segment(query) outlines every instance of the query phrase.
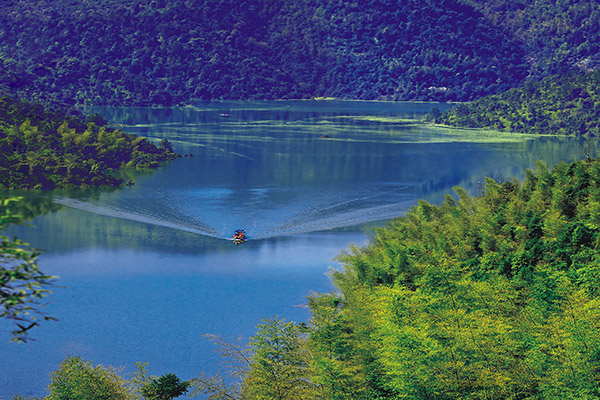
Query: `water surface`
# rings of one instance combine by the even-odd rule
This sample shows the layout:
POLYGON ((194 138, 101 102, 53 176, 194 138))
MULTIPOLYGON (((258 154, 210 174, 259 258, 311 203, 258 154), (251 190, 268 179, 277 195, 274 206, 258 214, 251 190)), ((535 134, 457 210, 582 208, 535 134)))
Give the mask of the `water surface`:
POLYGON ((35 341, 27 344, 8 343, 10 326, 0 321, 0 396, 45 394, 50 373, 66 355, 78 355, 88 360, 132 370, 133 361, 148 361, 150 372, 158 376, 172 371, 185 380, 203 371, 217 372, 219 358, 201 334, 214 333, 229 339, 250 337, 261 318, 277 316, 301 322, 310 317, 304 303, 310 291, 333 291, 325 272, 339 267, 334 258, 351 243, 366 244, 370 227, 401 215, 421 197, 436 204, 458 184, 474 195, 480 191, 485 175, 500 180, 519 178, 540 159, 551 165, 584 157, 581 140, 562 138, 530 138, 486 132, 451 130, 414 124, 431 107, 446 108, 444 104, 298 101, 294 102, 219 102, 180 108, 94 108, 122 130, 158 140, 167 138, 180 153, 193 154, 154 171, 124 172, 136 185, 112 191, 82 190, 28 194, 56 206, 56 210, 36 217, 28 227, 10 227, 8 234, 22 237, 44 251, 39 261, 44 271, 61 277, 46 311, 60 321, 47 323, 31 332, 35 341), (237 228, 245 228, 251 240, 239 247, 227 240, 237 228))

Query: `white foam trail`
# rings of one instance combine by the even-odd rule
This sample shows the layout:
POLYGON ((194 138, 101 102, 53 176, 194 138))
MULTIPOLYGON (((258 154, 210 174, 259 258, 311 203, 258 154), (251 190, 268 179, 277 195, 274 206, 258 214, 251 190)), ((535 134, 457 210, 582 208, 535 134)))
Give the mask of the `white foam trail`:
MULTIPOLYGON (((379 197, 388 196, 390 192, 385 192, 381 193, 378 193, 370 195, 343 201, 333 204, 320 208, 321 213, 322 212, 336 208, 342 206, 362 201, 379 197)), ((394 191, 405 190, 410 186, 403 186, 394 190, 394 191)))
POLYGON ((198 234, 221 239, 229 239, 224 237, 213 228, 205 224, 199 222, 196 226, 191 226, 179 223, 175 223, 151 216, 139 214, 109 206, 103 205, 95 205, 87 202, 66 198, 57 198, 52 201, 57 204, 71 208, 96 214, 117 218, 140 222, 155 225, 198 234))
POLYGON ((391 219, 404 215, 409 208, 414 205, 414 199, 407 199, 406 201, 360 209, 352 211, 314 219, 299 220, 281 225, 279 227, 266 232, 260 233, 256 236, 252 236, 253 239, 264 239, 282 236, 334 229, 360 225, 366 223, 391 219))
MULTIPOLYGON (((409 208, 414 205, 414 196, 405 194, 406 200, 383 205, 355 209, 323 215, 323 210, 332 210, 347 204, 379 196, 380 195, 370 195, 333 204, 317 210, 307 210, 303 213, 291 218, 287 218, 271 229, 261 230, 260 226, 267 224, 274 226, 273 221, 248 221, 249 225, 259 228, 248 232, 249 239, 263 239, 328 230, 360 225, 366 223, 391 219, 404 215, 409 208)), ((100 215, 140 222, 197 234, 218 239, 231 240, 231 237, 226 237, 220 232, 208 225, 198 221, 193 225, 165 220, 159 216, 137 213, 107 205, 98 205, 83 201, 67 198, 55 198, 54 202, 63 206, 100 215)))

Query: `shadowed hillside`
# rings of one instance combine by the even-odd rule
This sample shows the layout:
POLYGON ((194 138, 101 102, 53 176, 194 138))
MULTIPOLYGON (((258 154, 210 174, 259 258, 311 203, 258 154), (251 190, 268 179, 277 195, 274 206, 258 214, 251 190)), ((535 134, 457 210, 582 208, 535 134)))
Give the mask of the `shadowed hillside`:
POLYGON ((1 91, 45 103, 80 104, 163 105, 183 103, 192 98, 211 99, 266 99, 328 97, 368 99, 463 101, 503 91, 520 83, 528 73, 523 46, 504 28, 490 24, 480 12, 455 0, 389 2, 385 0, 342 2, 330 0, 315 2, 300 0, 210 1, 156 1, 135 0, 73 1, 23 0, 3 2, 0 6, 0 74, 2 78, 1 91))

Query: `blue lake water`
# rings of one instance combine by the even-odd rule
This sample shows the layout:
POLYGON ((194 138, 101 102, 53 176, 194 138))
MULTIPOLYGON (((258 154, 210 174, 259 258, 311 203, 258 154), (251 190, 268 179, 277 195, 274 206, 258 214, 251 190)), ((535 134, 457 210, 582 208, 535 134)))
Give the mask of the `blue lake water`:
POLYGON ((249 338, 262 318, 277 316, 300 322, 310 318, 304 303, 309 292, 334 290, 326 274, 330 268, 340 268, 335 259, 350 243, 366 244, 371 227, 401 215, 420 198, 437 203, 458 184, 474 195, 480 191, 485 175, 500 180, 519 178, 540 159, 551 165, 584 157, 583 141, 571 138, 532 138, 430 127, 413 123, 433 107, 448 108, 444 104, 322 101, 294 101, 286 102, 219 102, 180 108, 93 108, 124 131, 156 139, 169 138, 177 152, 193 154, 153 171, 124 172, 136 185, 112 191, 72 190, 27 195, 57 208, 33 219, 28 226, 10 227, 7 233, 24 239, 44 251, 39 262, 44 272, 61 276, 45 311, 59 319, 32 330, 33 341, 26 344, 9 343, 11 325, 0 321, 0 397, 45 394, 51 372, 68 354, 131 371, 135 361, 148 361, 151 374, 175 373, 182 379, 194 378, 201 370, 211 374, 219 370, 219 355, 202 335, 209 332, 231 340, 249 338), (237 247, 228 239, 236 228, 245 228, 251 240, 237 247))

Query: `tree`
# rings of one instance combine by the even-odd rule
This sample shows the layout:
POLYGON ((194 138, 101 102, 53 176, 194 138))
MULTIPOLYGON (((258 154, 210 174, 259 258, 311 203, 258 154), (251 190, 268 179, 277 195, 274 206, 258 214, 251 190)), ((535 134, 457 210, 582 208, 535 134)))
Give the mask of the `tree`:
POLYGON ((275 400, 292 399, 304 399, 314 389, 314 385, 308 380, 309 358, 306 349, 306 341, 300 326, 282 319, 275 318, 264 320, 258 327, 258 331, 249 344, 253 354, 251 360, 250 369, 243 383, 243 393, 245 397, 255 399, 275 400))
POLYGON ((173 150, 172 143, 167 139, 165 138, 161 140, 160 144, 160 148, 163 149, 164 152, 168 153, 172 153, 174 152, 173 150))
POLYGON ((217 345, 220 353, 224 360, 225 376, 219 374, 212 376, 208 376, 201 372, 199 377, 192 380, 192 389, 190 396, 196 396, 201 394, 208 395, 207 400, 236 400, 242 398, 242 382, 247 375, 251 364, 251 355, 249 349, 241 345, 231 343, 218 336, 210 334, 202 335, 217 345), (231 378, 234 382, 230 384, 226 378, 231 378))
POLYGON ((360 344, 360 329, 356 329, 355 321, 344 312, 351 307, 347 307, 340 295, 334 294, 320 294, 309 297, 309 306, 312 316, 310 322, 310 334, 308 344, 310 350, 311 380, 319 389, 322 398, 333 400, 354 400, 376 398, 376 396, 370 396, 372 392, 363 367, 360 344))
POLYGON ((191 382, 187 381, 181 381, 174 373, 169 373, 151 381, 142 387, 142 393, 145 398, 149 400, 170 400, 180 396, 188 391, 191 382))
POLYGON ((203 375, 193 380, 192 396, 203 394, 208 395, 208 400, 237 400, 246 399, 259 400, 308 399, 319 398, 317 385, 312 383, 310 373, 310 356, 307 346, 304 327, 278 318, 263 320, 248 346, 244 347, 229 343, 218 336, 205 335, 219 346, 221 354, 227 361, 225 366, 229 377, 234 378, 234 383, 229 385, 221 375, 209 377, 203 375))
MULTIPOLYGON (((0 318, 5 318, 15 321, 16 329, 11 332, 14 340, 22 342, 27 341, 29 330, 38 325, 39 319, 48 320, 54 319, 46 315, 40 310, 40 301, 51 292, 47 289, 57 277, 44 274, 38 267, 37 258, 40 254, 37 250, 29 248, 28 244, 16 238, 10 239, 4 236, 0 236, 0 318)), ((11 211, 10 205, 18 200, 17 198, 0 199, 0 229, 4 228, 6 224, 19 221, 18 215, 11 211)))
POLYGON ((117 371, 113 368, 100 365, 94 366, 92 362, 84 360, 76 356, 74 357, 67 357, 51 375, 51 382, 49 386, 50 394, 46 399, 51 400, 133 400, 134 397, 125 380, 118 375, 117 371))
POLYGON ((191 385, 191 381, 183 382, 174 374, 170 373, 158 378, 149 374, 147 370, 147 362, 134 363, 136 370, 131 378, 126 379, 121 376, 118 370, 110 366, 96 365, 77 356, 70 356, 61 362, 57 370, 52 373, 49 388, 50 394, 45 400, 138 400, 142 398, 148 400, 170 400, 184 394, 191 385))
POLYGON ((66 112, 51 112, 38 105, 6 97, 0 97, 0 186, 11 189, 30 188, 52 189, 56 187, 85 186, 119 186, 123 184, 123 180, 113 176, 112 171, 126 166, 137 168, 158 167, 161 161, 173 160, 181 156, 173 152, 171 143, 164 138, 160 148, 147 139, 106 127, 98 115, 91 115, 88 122, 81 116, 66 115, 66 112))
POLYGON ((311 343, 314 380, 326 387, 328 399, 345 398, 360 399, 362 394, 345 381, 342 387, 337 383, 354 367, 354 376, 365 375, 363 387, 377 390, 361 398, 445 399, 449 398, 500 399, 595 398, 599 397, 600 361, 598 350, 600 259, 597 249, 600 242, 600 161, 590 159, 569 164, 562 163, 551 169, 539 162, 536 171, 528 171, 522 184, 517 181, 498 183, 488 178, 481 197, 470 197, 464 189, 456 188, 458 200, 450 196, 438 207, 422 201, 403 217, 378 230, 369 245, 341 256, 344 270, 332 274, 340 294, 319 296, 311 299, 312 320, 311 343), (347 395, 342 391, 349 388, 354 391, 347 395))

